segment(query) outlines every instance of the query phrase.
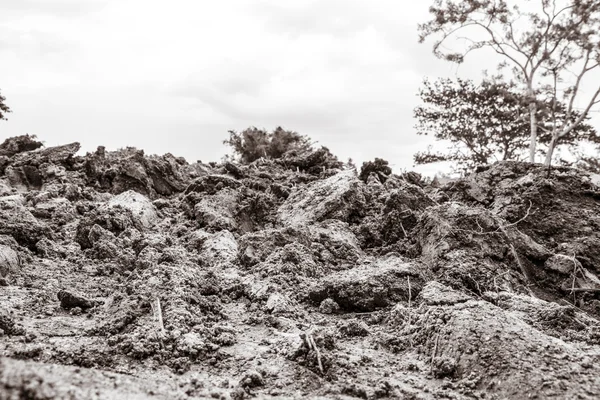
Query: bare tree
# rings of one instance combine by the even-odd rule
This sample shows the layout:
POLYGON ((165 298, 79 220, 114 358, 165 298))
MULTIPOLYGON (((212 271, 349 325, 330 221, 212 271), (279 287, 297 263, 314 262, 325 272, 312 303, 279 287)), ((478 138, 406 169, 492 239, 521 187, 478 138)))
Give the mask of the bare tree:
POLYGON ((460 64, 470 52, 484 48, 491 49, 504 58, 498 68, 509 67, 515 77, 523 86, 524 93, 528 98, 530 134, 529 159, 534 163, 539 128, 551 130, 554 140, 550 142, 545 163, 550 165, 554 148, 559 138, 567 135, 586 118, 592 107, 600 101, 600 82, 591 82, 592 94, 585 99, 582 87, 584 79, 600 67, 600 0, 436 0, 430 9, 433 19, 419 26, 421 43, 431 36, 436 38, 433 48, 435 56, 460 64), (566 118, 554 122, 551 127, 541 125, 536 117, 539 97, 551 96, 555 103, 563 102, 567 104, 566 118), (467 41, 467 46, 460 51, 446 49, 446 45, 457 40, 467 41), (578 103, 584 104, 578 118, 573 121, 571 117, 578 103))

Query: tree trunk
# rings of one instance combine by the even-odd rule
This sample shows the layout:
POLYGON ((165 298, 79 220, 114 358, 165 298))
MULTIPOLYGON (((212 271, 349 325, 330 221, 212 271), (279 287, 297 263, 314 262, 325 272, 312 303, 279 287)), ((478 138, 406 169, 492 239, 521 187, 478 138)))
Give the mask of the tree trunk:
POLYGON ((528 94, 530 97, 529 109, 530 115, 530 154, 529 161, 534 164, 535 160, 535 154, 537 142, 537 120, 536 116, 537 110, 537 103, 536 105, 533 89, 529 83, 528 94))
POLYGON ((552 136, 552 138, 548 146, 548 150, 546 156, 544 164, 546 167, 550 167, 552 160, 552 156, 556 146, 557 140, 557 136, 553 131, 552 136))

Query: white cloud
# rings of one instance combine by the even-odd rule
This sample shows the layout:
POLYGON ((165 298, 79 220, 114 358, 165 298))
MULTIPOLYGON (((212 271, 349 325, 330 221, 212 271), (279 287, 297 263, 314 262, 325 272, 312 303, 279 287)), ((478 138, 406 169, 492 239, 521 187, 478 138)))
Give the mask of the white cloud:
MULTIPOLYGON (((190 159, 218 160, 225 150, 221 143, 229 129, 240 130, 252 125, 271 129, 279 125, 310 135, 342 158, 353 157, 357 162, 383 156, 398 168, 410 168, 414 151, 424 149, 430 138, 415 136, 411 111, 417 103, 416 93, 423 76, 453 76, 457 68, 434 58, 428 45, 417 44, 416 24, 427 18, 428 3, 409 3, 392 0, 285 0, 225 0, 214 2, 191 0, 158 1, 154 0, 0 0, 0 87, 13 111, 8 122, 0 122, 0 136, 35 132, 50 145, 79 139, 88 152, 102 143, 111 148, 133 145, 154 153, 172 152, 190 159)), ((458 70, 462 74, 477 76, 483 67, 477 59, 458 70)))

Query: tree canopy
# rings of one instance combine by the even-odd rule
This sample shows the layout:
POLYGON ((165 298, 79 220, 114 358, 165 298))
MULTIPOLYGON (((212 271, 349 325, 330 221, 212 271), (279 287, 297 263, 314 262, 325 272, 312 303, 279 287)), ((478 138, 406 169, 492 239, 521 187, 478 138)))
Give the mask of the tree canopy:
POLYGON ((530 161, 534 162, 539 128, 544 128, 551 136, 545 162, 550 165, 554 148, 562 137, 569 135, 576 126, 584 122, 591 108, 600 102, 600 83, 591 76, 592 72, 600 69, 600 1, 596 0, 435 0, 430 12, 432 19, 419 26, 421 43, 429 37, 435 38, 433 49, 435 55, 452 62, 461 63, 471 52, 483 49, 491 50, 502 57, 498 67, 510 71, 520 85, 521 92, 528 100, 530 131, 529 148, 530 161), (543 127, 539 125, 537 107, 541 98, 555 105, 563 103, 565 118, 550 112, 551 125, 543 127), (577 118, 573 118, 577 111, 576 104, 583 104, 577 118), (467 43, 461 49, 460 43, 467 43), (588 90, 583 92, 584 85, 588 90))
MULTIPOLYGON (((464 171, 499 160, 522 160, 526 158, 529 136, 528 107, 528 98, 517 89, 514 84, 484 80, 478 85, 469 80, 460 80, 440 79, 434 82, 425 81, 419 93, 424 104, 414 109, 417 133, 421 135, 433 135, 435 139, 448 141, 452 144, 445 153, 419 152, 414 157, 416 164, 424 164, 442 161, 452 161, 458 170, 464 171)), ((567 118, 566 106, 561 103, 554 104, 548 101, 539 100, 536 105, 536 118, 543 128, 554 123, 550 115, 554 111, 554 118, 567 118)), ((567 135, 561 138, 559 144, 570 145, 580 141, 600 142, 593 127, 585 123, 581 123, 567 135)), ((551 134, 543 129, 538 142, 548 145, 552 139, 551 134)), ((567 117, 573 119, 579 118, 580 114, 576 111, 567 117)), ((544 154, 544 148, 540 147, 537 152, 544 154)))

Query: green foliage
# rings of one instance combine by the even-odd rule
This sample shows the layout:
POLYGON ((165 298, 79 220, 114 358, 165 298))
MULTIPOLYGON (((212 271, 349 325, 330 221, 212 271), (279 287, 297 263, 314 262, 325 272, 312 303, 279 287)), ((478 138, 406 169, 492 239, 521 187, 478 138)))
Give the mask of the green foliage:
POLYGON ((235 154, 239 157, 239 161, 246 164, 262 158, 271 159, 280 159, 287 153, 291 151, 305 151, 311 149, 311 144, 308 138, 293 131, 288 131, 278 126, 273 132, 269 132, 253 127, 251 127, 239 133, 235 131, 229 131, 230 137, 223 142, 232 148, 235 154))
POLYGON ((363 162, 359 176, 359 178, 366 183, 371 173, 374 173, 383 184, 392 172, 391 168, 389 166, 389 162, 386 160, 378 158, 375 158, 374 161, 363 162))
MULTIPOLYGON (((499 160, 519 160, 526 159, 530 131, 528 99, 512 84, 485 80, 477 86, 471 80, 460 80, 440 79, 432 83, 426 80, 419 93, 424 105, 418 107, 413 111, 417 122, 416 128, 419 135, 433 135, 435 139, 450 142, 450 147, 444 153, 420 152, 414 156, 415 164, 425 164, 446 161, 454 162, 456 170, 463 172, 499 160)), ((566 106, 561 103, 554 104, 551 100, 543 101, 536 101, 536 117, 542 130, 539 142, 546 145, 551 141, 551 125, 553 121, 567 118, 566 106)), ((559 144, 570 145, 578 141, 600 142, 600 138, 589 124, 580 123, 569 134, 560 138, 559 144)), ((572 120, 579 118, 580 114, 575 111, 568 117, 572 120)), ((540 153, 544 154, 544 149, 537 149, 540 153)))
POLYGON ((11 112, 10 108, 5 104, 6 98, 0 94, 0 120, 6 120, 6 114, 11 112))

